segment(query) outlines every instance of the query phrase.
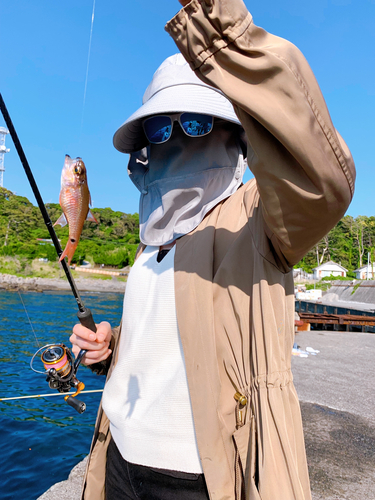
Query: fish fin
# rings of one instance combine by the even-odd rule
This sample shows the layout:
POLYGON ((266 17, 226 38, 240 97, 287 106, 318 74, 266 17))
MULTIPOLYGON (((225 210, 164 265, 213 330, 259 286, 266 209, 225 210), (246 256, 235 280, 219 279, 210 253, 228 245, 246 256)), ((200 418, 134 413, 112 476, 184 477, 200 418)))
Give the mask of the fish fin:
POLYGON ((65 169, 69 167, 73 161, 70 156, 66 154, 65 157, 64 163, 64 167, 65 169))
POLYGON ((60 263, 65 257, 68 257, 68 264, 69 266, 74 255, 76 249, 78 245, 78 241, 69 238, 66 246, 64 250, 59 259, 60 263))
POLYGON ((91 210, 89 210, 86 218, 87 221, 98 223, 98 222, 92 213, 91 210))
POLYGON ((68 223, 64 213, 62 213, 58 220, 57 220, 54 225, 55 227, 58 223, 61 227, 64 227, 68 223))

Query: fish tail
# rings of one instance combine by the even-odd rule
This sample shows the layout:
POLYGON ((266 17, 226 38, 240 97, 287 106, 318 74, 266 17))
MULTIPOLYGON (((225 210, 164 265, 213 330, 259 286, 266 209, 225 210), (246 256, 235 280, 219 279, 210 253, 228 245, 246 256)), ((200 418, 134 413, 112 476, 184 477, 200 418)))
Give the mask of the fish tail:
POLYGON ((59 261, 61 262, 65 257, 68 257, 68 264, 69 266, 74 255, 76 249, 78 245, 77 241, 71 238, 69 238, 66 246, 63 252, 60 257, 59 261))

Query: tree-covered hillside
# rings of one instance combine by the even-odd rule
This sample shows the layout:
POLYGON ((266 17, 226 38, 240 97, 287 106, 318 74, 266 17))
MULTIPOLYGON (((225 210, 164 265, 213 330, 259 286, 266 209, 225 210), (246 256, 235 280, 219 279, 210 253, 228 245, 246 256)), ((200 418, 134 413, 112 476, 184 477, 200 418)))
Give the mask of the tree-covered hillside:
MULTIPOLYGON (((91 210, 100 224, 85 222, 80 242, 72 262, 81 262, 85 259, 95 263, 110 266, 122 267, 133 264, 136 249, 139 242, 139 218, 137 213, 132 215, 114 211, 109 208, 91 210)), ((56 259, 54 247, 37 239, 49 239, 49 234, 45 226, 38 207, 32 205, 27 198, 18 196, 3 188, 0 188, 0 255, 16 256, 14 255, 26 256, 31 259, 38 257, 45 257, 52 261, 56 259)), ((300 267, 309 272, 318 265, 329 260, 335 261, 351 271, 367 263, 368 252, 371 256, 371 262, 375 262, 375 217, 359 216, 355 218, 346 215, 304 258, 296 267, 300 267)), ((62 212, 59 204, 46 204, 52 222, 56 221, 62 212)), ((61 241, 62 249, 66 245, 68 234, 68 227, 55 226, 56 232, 61 241)))
MULTIPOLYGON (((139 218, 137 213, 132 215, 114 211, 109 208, 99 209, 93 208, 92 212, 100 224, 85 222, 80 241, 72 262, 79 263, 85 259, 90 260, 97 264, 121 268, 133 264, 135 254, 139 241, 139 218)), ((52 245, 41 240, 50 238, 38 207, 34 206, 27 198, 16 195, 4 188, 0 188, 0 255, 13 256, 25 256, 31 259, 42 257, 52 260, 56 260, 56 251, 52 245)), ((58 219, 62 212, 59 204, 52 203, 45 206, 53 223, 58 219)), ((61 242, 62 249, 66 246, 69 230, 67 225, 62 229, 59 225, 54 227, 61 242)))

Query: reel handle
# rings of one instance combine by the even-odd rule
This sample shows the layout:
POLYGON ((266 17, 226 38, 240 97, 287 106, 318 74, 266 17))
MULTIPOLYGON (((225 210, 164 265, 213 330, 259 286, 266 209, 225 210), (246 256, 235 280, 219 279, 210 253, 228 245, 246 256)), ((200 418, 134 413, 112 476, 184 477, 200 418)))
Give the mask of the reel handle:
POLYGON ((74 408, 78 413, 82 414, 86 409, 86 405, 84 402, 77 399, 71 396, 70 396, 66 398, 66 400, 67 404, 74 408))

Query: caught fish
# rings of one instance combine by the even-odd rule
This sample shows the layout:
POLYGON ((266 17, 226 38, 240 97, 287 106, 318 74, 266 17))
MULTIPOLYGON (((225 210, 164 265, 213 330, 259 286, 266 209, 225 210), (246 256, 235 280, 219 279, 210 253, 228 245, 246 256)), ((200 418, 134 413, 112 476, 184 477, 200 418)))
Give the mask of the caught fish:
POLYGON ((59 260, 62 261, 67 255, 69 266, 77 247, 85 220, 98 223, 88 207, 91 205, 91 196, 88 188, 86 168, 84 163, 81 158, 72 159, 69 155, 66 155, 61 177, 61 188, 59 200, 63 213, 59 218, 54 225, 60 224, 63 228, 67 223, 69 226, 69 238, 66 246, 59 260))

